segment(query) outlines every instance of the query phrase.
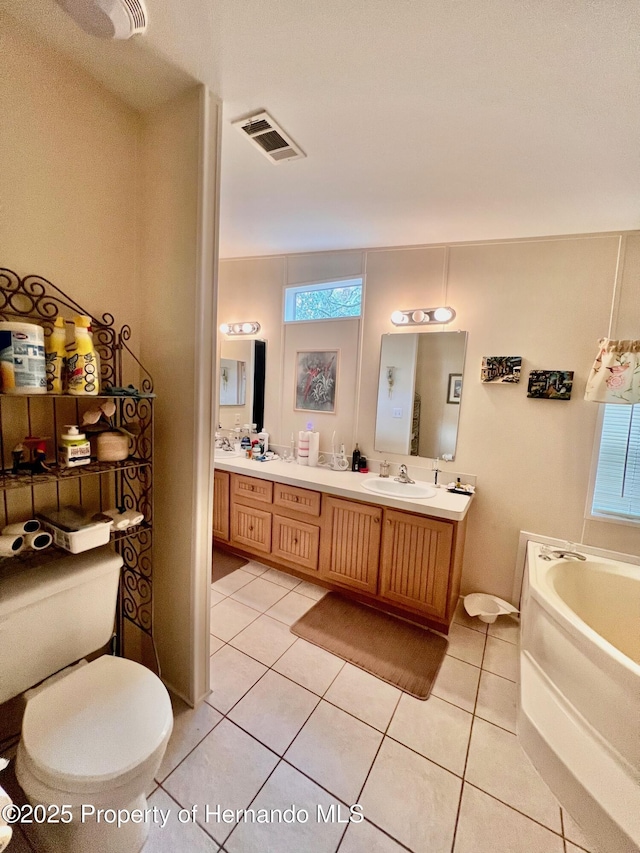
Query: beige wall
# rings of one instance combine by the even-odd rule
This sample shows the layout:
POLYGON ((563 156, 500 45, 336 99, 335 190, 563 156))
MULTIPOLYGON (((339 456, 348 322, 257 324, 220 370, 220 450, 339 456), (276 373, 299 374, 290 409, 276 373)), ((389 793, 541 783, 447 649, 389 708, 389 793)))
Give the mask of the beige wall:
POLYGON ((0 243, 1 263, 22 274, 37 273, 49 279, 92 313, 113 312, 117 324, 129 323, 133 329, 132 346, 140 346, 140 296, 138 287, 139 201, 138 169, 139 115, 97 84, 88 75, 57 54, 29 32, 5 17, 2 23, 1 47, 2 51, 0 161, 0 243))
MULTIPOLYGON (((289 411, 286 387, 281 400, 275 391, 282 366, 282 285, 366 273, 360 360, 349 449, 356 440, 369 459, 380 460, 383 454, 373 452, 381 334, 393 331, 389 318, 394 309, 451 304, 458 314, 450 328, 469 331, 456 461, 443 465, 446 474, 464 473, 478 476, 478 493, 470 511, 463 577, 463 593, 481 589, 511 599, 519 530, 525 530, 634 553, 640 552, 640 528, 584 519, 598 406, 582 400, 586 379, 595 356, 597 340, 608 333, 617 275, 619 279, 613 336, 637 337, 640 324, 640 235, 601 235, 444 246, 430 246, 221 261, 219 307, 221 320, 259 319, 267 342, 267 430, 280 422, 280 410, 289 411), (527 399, 526 392, 529 369, 574 370, 573 398, 568 402, 527 399), (519 385, 487 385, 479 381, 483 355, 522 355, 524 377, 519 385), (618 269, 619 249, 622 244, 624 265, 618 269)), ((405 462, 418 477, 431 480, 430 463, 398 455, 389 458, 396 463, 405 462)), ((287 439, 275 430, 274 443, 287 439)))

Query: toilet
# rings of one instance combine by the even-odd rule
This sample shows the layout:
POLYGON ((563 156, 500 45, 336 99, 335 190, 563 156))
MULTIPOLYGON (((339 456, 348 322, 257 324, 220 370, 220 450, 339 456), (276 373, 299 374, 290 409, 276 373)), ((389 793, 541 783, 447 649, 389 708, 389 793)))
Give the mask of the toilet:
POLYGON ((37 567, 0 569, 0 704, 37 684, 28 694, 16 762, 16 777, 31 805, 68 806, 60 823, 31 824, 33 840, 44 853, 85 853, 91 849, 105 853, 138 853, 148 835, 149 819, 123 822, 126 815, 145 813, 146 797, 164 755, 173 724, 170 696, 159 678, 146 667, 126 659, 108 655, 70 666, 108 643, 112 635, 122 559, 108 545, 81 554, 65 556, 37 567))

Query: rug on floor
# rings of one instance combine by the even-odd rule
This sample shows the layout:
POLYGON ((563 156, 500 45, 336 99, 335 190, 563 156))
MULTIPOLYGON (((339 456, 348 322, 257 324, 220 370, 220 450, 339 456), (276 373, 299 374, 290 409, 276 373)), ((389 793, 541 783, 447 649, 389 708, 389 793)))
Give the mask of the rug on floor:
POLYGON ((386 682, 419 699, 427 699, 448 647, 446 638, 430 630, 358 603, 331 591, 291 627, 292 633, 336 655, 386 682))
POLYGON ((240 557, 222 550, 214 546, 213 548, 212 567, 212 582, 219 580, 229 574, 245 565, 249 562, 246 558, 240 557))

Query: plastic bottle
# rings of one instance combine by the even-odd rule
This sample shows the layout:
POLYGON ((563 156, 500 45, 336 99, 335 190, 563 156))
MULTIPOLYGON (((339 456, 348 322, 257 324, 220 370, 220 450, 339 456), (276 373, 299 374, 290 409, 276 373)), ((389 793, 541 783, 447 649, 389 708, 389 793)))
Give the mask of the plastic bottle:
POLYGON ((97 354, 95 350, 90 329, 90 317, 82 315, 74 317, 75 329, 75 342, 67 351, 67 371, 68 393, 77 396, 97 396, 99 392, 99 366, 97 354))
POLYGON ((47 393, 63 394, 64 388, 66 353, 66 331, 65 320, 61 317, 57 317, 50 335, 45 340, 46 366, 47 393))
POLYGON ((359 472, 359 462, 361 454, 359 448, 358 443, 356 443, 355 448, 352 455, 352 463, 351 470, 355 472, 359 472))
POLYGON ((68 432, 62 433, 58 450, 58 462, 61 467, 74 467, 90 463, 90 442, 86 439, 86 435, 80 432, 77 425, 69 425, 64 427, 68 432))

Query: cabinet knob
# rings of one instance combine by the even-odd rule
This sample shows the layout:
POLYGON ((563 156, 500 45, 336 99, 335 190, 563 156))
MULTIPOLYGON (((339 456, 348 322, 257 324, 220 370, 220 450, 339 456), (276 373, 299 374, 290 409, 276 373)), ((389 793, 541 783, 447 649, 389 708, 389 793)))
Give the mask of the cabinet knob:
POLYGON ((297 545, 298 543, 298 539, 294 539, 293 542, 294 545, 297 545))
POLYGON ((380 522, 380 521, 379 517, 374 517, 373 521, 374 521, 375 524, 379 524, 380 522))
POLYGON ((248 532, 252 532, 254 528, 252 527, 254 526, 249 526, 248 530, 250 531, 248 532))
POLYGON ((295 502, 299 502, 299 496, 294 496, 294 500, 295 502))

